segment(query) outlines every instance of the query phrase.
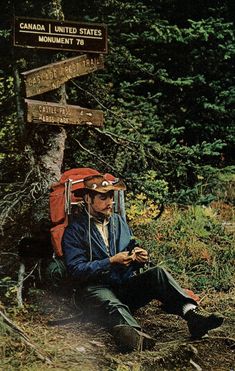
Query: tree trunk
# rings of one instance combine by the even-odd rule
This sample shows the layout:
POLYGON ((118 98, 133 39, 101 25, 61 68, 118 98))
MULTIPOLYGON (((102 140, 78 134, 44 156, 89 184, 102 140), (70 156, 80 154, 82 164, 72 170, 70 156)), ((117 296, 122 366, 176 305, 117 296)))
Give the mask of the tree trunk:
MULTIPOLYGON (((29 143, 32 156, 31 160, 32 162, 32 166, 37 169, 36 173, 39 177, 38 181, 42 185, 38 187, 39 191, 35 198, 36 201, 33 206, 32 215, 32 223, 37 223, 44 218, 49 219, 49 189, 52 183, 57 182, 60 178, 64 155, 66 135, 66 131, 64 127, 51 125, 45 126, 36 125, 32 130, 30 137, 30 143, 29 143)), ((62 9, 61 0, 54 0, 49 2, 48 15, 50 17, 59 20, 64 20, 64 15, 62 9)), ((49 93, 50 100, 57 100, 62 103, 66 103, 66 97, 65 84, 53 94, 49 93)), ((55 62, 58 56, 53 56, 47 63, 55 62)))
MULTIPOLYGON (((19 184, 15 183, 9 184, 7 197, 0 203, 0 230, 3 234, 3 229, 9 221, 14 221, 26 230, 24 232, 34 234, 35 228, 40 227, 40 221, 49 221, 49 190, 51 185, 59 180, 63 163, 66 135, 65 127, 54 125, 42 125, 28 124, 24 122, 23 96, 21 90, 19 73, 16 62, 14 68, 14 76, 16 99, 16 106, 18 119, 19 135, 21 139, 21 148, 23 148, 19 162, 22 167, 20 170, 24 178, 19 184)), ((64 16, 62 11, 61 0, 48 0, 47 12, 46 17, 59 20, 63 20, 64 16)), ((38 99, 42 101, 55 101, 66 104, 66 95, 65 84, 55 92, 46 93, 38 99)), ((46 54, 39 51, 37 55, 39 62, 43 60, 42 64, 46 64, 53 63, 58 57, 56 54, 48 53, 49 58, 45 58, 46 54)), ((30 61, 30 53, 28 53, 28 58, 30 61)), ((18 57, 16 52, 15 58, 18 57)))

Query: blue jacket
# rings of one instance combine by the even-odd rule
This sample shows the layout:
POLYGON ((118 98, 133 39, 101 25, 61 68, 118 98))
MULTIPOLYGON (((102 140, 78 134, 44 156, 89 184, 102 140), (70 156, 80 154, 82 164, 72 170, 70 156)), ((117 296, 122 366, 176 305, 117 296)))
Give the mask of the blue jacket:
POLYGON ((98 283, 102 282, 112 285, 117 285, 122 283, 129 279, 134 273, 137 268, 136 264, 132 264, 128 267, 118 264, 110 264, 109 257, 115 255, 116 253, 128 250, 128 245, 131 239, 131 232, 126 222, 117 214, 113 214, 110 218, 108 226, 109 234, 109 242, 110 256, 101 235, 92 218, 90 225, 90 238, 89 235, 89 218, 87 213, 84 212, 67 227, 64 234, 62 243, 65 260, 66 265, 69 273, 76 282, 81 285, 98 283))

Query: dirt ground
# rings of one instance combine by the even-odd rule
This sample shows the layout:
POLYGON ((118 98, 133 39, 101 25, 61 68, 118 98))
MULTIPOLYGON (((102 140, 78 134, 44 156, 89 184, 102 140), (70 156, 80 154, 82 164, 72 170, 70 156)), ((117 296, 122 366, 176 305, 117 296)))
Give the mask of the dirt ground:
POLYGON ((102 328, 90 323, 86 323, 79 318, 66 324, 49 326, 47 321, 70 317, 75 314, 74 305, 70 299, 53 295, 44 290, 37 291, 34 296, 34 302, 26 305, 26 309, 7 312, 7 316, 26 334, 30 344, 17 334, 14 330, 10 331, 4 327, 4 323, 0 321, 0 347, 2 354, 0 365, 0 371, 21 370, 44 370, 99 371, 139 371, 176 370, 231 371, 235 369, 235 329, 234 292, 226 293, 208 293, 201 297, 201 304, 206 310, 223 312, 225 319, 224 323, 219 329, 211 331, 208 337, 195 341, 190 340, 186 323, 178 316, 166 314, 161 310, 158 302, 153 302, 139 311, 136 315, 144 330, 156 338, 156 345, 152 351, 147 351, 127 353, 121 353, 115 344, 111 336, 102 328))

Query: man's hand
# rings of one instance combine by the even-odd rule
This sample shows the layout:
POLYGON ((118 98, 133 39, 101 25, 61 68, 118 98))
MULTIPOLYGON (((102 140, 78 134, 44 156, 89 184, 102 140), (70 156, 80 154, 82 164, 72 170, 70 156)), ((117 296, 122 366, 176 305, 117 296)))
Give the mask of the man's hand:
POLYGON ((113 264, 121 264, 127 266, 129 266, 134 259, 134 254, 133 252, 130 256, 128 252, 120 252, 115 255, 111 257, 110 258, 110 263, 113 264))
POLYGON ((128 266, 132 263, 130 262, 136 261, 139 263, 145 263, 149 260, 148 253, 145 249, 139 247, 135 247, 130 254, 127 252, 122 252, 118 253, 110 258, 110 263, 113 264, 121 264, 127 266, 128 266))
POLYGON ((135 247, 133 250, 133 254, 134 254, 133 260, 135 260, 139 263, 145 263, 147 262, 149 258, 148 253, 145 249, 139 247, 135 247))

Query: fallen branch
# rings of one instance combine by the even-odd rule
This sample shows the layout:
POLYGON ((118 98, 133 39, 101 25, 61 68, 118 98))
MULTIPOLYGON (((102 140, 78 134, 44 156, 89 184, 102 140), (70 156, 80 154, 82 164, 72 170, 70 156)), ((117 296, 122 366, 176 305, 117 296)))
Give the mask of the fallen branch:
POLYGON ((69 317, 58 319, 52 320, 48 320, 47 324, 49 325, 47 326, 51 326, 64 325, 68 324, 77 320, 80 318, 81 318, 82 313, 78 313, 80 314, 77 314, 71 317, 69 317))
POLYGON ((17 294, 17 300, 18 306, 22 308, 23 306, 23 301, 22 294, 24 278, 25 270, 25 266, 23 262, 22 263, 21 261, 20 266, 18 273, 18 277, 17 294))
POLYGON ((23 301, 22 297, 23 285, 24 281, 28 279, 33 273, 35 269, 39 266, 40 262, 40 261, 36 263, 32 270, 28 274, 26 277, 24 277, 25 273, 25 265, 21 260, 20 267, 18 273, 18 277, 17 294, 17 299, 18 305, 19 307, 23 307, 23 301))
POLYGON ((230 342, 232 344, 228 345, 228 346, 232 347, 234 350, 235 346, 235 338, 228 337, 224 336, 226 337, 216 336, 210 336, 209 339, 218 340, 222 340, 226 342, 230 342))
POLYGON ((198 371, 202 371, 202 368, 195 362, 191 359, 190 359, 189 363, 198 371))
POLYGON ((0 314, 2 318, 4 323, 20 337, 30 348, 34 350, 38 357, 43 361, 47 363, 52 364, 52 362, 48 357, 48 356, 43 355, 41 350, 39 350, 37 346, 31 342, 27 335, 25 334, 21 328, 20 328, 14 323, 0 310, 0 314))

